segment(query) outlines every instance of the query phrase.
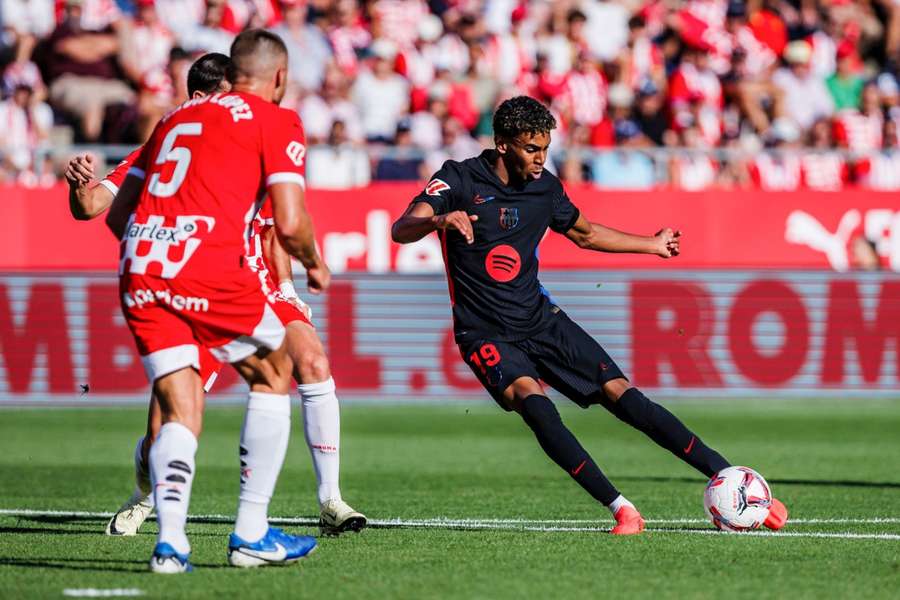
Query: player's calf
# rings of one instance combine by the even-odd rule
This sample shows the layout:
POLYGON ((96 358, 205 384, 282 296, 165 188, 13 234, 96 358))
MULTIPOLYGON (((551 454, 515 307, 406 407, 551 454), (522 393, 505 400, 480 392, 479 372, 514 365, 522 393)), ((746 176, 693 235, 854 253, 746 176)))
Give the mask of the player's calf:
POLYGON ((622 421, 643 432, 655 442, 708 477, 722 469, 730 466, 729 462, 713 449, 709 447, 674 415, 664 407, 650 400, 636 388, 630 387, 618 397, 601 398, 600 403, 622 421))

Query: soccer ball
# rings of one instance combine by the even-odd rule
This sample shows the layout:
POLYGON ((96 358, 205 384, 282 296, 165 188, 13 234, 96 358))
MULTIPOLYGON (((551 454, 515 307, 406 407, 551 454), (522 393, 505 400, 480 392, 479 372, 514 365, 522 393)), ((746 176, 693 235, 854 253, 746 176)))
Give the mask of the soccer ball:
POLYGON ((771 491, 766 481, 759 473, 747 467, 733 466, 724 469, 715 474, 707 484, 704 494, 704 506, 707 514, 717 528, 724 531, 739 532, 754 530, 760 527, 768 517, 772 499, 771 491))

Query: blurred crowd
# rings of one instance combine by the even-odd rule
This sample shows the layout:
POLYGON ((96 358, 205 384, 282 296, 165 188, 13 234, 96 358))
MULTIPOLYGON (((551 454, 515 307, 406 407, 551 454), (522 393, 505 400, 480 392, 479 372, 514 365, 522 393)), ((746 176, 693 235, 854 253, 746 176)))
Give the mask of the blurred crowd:
POLYGON ((267 27, 282 36, 290 50, 290 90, 282 105, 300 112, 310 143, 308 170, 311 186, 334 188, 364 185, 373 180, 424 179, 448 158, 463 159, 491 143, 491 113, 500 100, 525 93, 547 102, 558 118, 550 165, 566 180, 613 188, 736 188, 835 190, 849 186, 900 190, 900 148, 896 129, 900 123, 900 0, 556 0, 25 0, 0 0, 2 95, 0 103, 0 180, 52 180, 51 155, 41 151, 65 143, 136 144, 142 142, 165 112, 186 99, 185 74, 194 57, 211 50, 226 53, 235 34, 247 27, 267 27))

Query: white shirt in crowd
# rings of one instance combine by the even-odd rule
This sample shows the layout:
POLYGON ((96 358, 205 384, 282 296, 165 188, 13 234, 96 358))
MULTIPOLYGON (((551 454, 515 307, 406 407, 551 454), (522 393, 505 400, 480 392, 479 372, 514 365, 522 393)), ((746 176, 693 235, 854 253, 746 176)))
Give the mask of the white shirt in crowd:
POLYGON ((783 68, 775 72, 772 82, 784 92, 784 100, 787 116, 803 129, 809 129, 816 120, 822 117, 830 117, 834 111, 834 104, 831 96, 823 79, 816 75, 811 73, 803 77, 798 77, 796 73, 789 69, 783 68))
POLYGON ((384 78, 377 78, 367 69, 360 74, 353 88, 352 94, 353 102, 361 113, 364 132, 368 138, 380 137, 386 139, 394 139, 398 121, 406 112, 408 108, 409 90, 407 81, 403 77, 393 74, 384 78))

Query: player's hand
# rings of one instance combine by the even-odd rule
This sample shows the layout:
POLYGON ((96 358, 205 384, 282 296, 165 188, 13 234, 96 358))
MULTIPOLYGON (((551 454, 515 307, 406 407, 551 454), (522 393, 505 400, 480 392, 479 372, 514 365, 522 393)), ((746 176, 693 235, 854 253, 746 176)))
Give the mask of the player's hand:
POLYGON ((317 295, 325 291, 330 285, 331 274, 327 266, 321 258, 319 258, 317 265, 307 270, 308 291, 312 294, 317 295))
POLYGON ((287 298, 287 300, 303 313, 307 319, 312 320, 312 311, 310 306, 304 302, 298 297, 293 297, 291 298, 287 298))
POLYGON ((670 258, 680 255, 680 238, 682 234, 679 230, 674 230, 670 228, 665 228, 655 234, 655 246, 654 253, 663 258, 670 258))
POLYGON ((470 215, 463 211, 455 211, 435 217, 434 224, 436 229, 443 230, 457 230, 464 236, 468 244, 474 243, 474 232, 472 223, 478 220, 478 215, 470 215))
POLYGON ((69 161, 65 173, 65 177, 70 184, 76 186, 85 185, 91 181, 94 177, 95 158, 89 154, 75 156, 69 161))

